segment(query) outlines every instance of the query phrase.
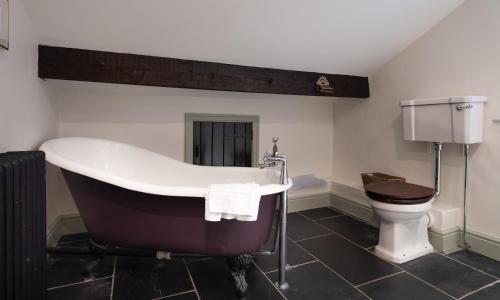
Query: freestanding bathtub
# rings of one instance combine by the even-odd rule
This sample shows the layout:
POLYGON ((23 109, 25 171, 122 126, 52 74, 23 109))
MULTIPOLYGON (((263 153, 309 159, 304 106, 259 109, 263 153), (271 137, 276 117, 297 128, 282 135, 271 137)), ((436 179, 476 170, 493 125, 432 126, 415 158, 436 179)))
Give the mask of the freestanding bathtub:
POLYGON ((291 184, 280 185, 280 172, 272 169, 229 167, 206 167, 187 164, 135 146, 112 141, 90 138, 58 138, 44 143, 40 149, 45 152, 47 161, 61 168, 72 195, 85 225, 92 239, 99 244, 115 247, 158 250, 176 253, 199 254, 213 256, 235 256, 256 252, 267 241, 270 235, 277 197, 281 192, 290 188, 291 184), (236 183, 255 182, 260 185, 261 198, 258 219, 252 222, 225 220, 218 222, 209 222, 204 220, 204 198, 209 184, 218 183, 236 183))

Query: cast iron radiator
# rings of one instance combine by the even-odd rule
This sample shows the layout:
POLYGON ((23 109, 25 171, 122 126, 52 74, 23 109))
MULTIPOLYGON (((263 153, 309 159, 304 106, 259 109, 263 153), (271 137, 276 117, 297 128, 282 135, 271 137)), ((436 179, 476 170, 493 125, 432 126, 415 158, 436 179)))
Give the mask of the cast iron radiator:
POLYGON ((43 152, 39 151, 29 152, 9 152, 0 154, 0 299, 12 300, 25 299, 46 299, 45 291, 46 283, 45 273, 46 225, 45 194, 45 157, 43 152))

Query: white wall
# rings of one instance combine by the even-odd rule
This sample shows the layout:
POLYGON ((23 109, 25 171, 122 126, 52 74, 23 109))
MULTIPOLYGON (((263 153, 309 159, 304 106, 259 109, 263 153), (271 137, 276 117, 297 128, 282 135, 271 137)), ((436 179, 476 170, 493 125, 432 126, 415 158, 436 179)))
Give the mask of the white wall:
POLYGON ((98 0, 73 1, 63 0, 25 0, 39 37, 46 43, 50 45, 201 60, 264 67, 346 74, 364 74, 382 65, 461 4, 464 0, 424 0, 412 1, 390 0, 367 1, 363 0, 273 0, 213 0, 209 1, 191 0, 174 1, 98 0))
MULTIPOLYGON (((30 22, 26 14, 22 1, 10 1, 10 51, 0 50, 0 152, 20 150, 30 150, 37 149, 41 142, 57 135, 57 129, 58 118, 53 93, 37 76, 37 42, 32 30, 30 22)), ((57 213, 57 208, 54 204, 55 186, 56 175, 54 169, 49 168, 47 173, 48 187, 47 191, 48 221, 52 221, 57 213)))
MULTIPOLYGON (((454 95, 486 95, 489 101, 486 108, 484 141, 481 145, 472 147, 469 223, 472 230, 500 240, 500 123, 492 123, 493 118, 500 118, 500 0, 469 0, 385 66, 371 76, 370 80, 372 97, 368 100, 343 100, 335 104, 334 124, 335 128, 334 159, 334 181, 353 186, 361 186, 360 172, 376 170, 406 177, 411 182, 433 187, 433 152, 427 144, 402 141, 402 124, 399 101, 405 99, 454 95)), ((437 205, 455 207, 462 207, 463 171, 463 158, 460 145, 445 145, 443 156, 443 174, 442 193, 437 205)))
MULTIPOLYGON (((289 172, 291 176, 310 174, 325 179, 326 185, 320 188, 299 190, 291 194, 300 195, 329 191, 329 183, 332 177, 333 149, 333 104, 330 98, 207 91, 101 84, 53 82, 59 88, 60 136, 87 136, 105 138, 134 144, 180 160, 184 160, 184 113, 193 113, 242 114, 260 116, 259 159, 265 151, 272 151, 272 136, 280 137, 279 150, 289 156, 289 172)), ((76 212, 63 186, 63 196, 59 205, 67 213, 76 212)))

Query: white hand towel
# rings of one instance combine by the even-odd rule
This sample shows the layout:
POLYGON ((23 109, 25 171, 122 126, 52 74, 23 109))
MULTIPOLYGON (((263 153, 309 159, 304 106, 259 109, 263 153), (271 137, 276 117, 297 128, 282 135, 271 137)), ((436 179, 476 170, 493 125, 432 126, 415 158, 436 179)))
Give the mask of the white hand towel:
POLYGON ((257 219, 261 195, 259 185, 255 183, 235 183, 233 184, 213 184, 208 187, 208 191, 205 198, 205 220, 210 221, 220 221, 221 218, 228 219, 236 219, 242 221, 256 221, 257 219))

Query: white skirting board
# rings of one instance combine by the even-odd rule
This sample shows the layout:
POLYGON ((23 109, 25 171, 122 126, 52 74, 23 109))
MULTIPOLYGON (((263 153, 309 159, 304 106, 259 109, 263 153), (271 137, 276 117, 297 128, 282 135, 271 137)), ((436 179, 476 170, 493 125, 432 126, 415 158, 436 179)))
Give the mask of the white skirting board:
MULTIPOLYGON (((500 240, 492 237, 486 236, 486 235, 469 230, 467 230, 467 239, 471 245, 472 250, 479 253, 492 258, 500 262, 500 240)), ((459 246, 463 246, 463 229, 457 231, 457 238, 459 246)))
POLYGON ((319 194, 308 195, 300 196, 289 196, 288 207, 288 212, 293 212, 322 207, 327 207, 331 206, 331 193, 321 193, 319 194))
MULTIPOLYGON (((341 196, 334 192, 333 194, 325 193, 303 196, 291 196, 289 199, 289 212, 293 212, 322 207, 326 207, 331 206, 337 209, 373 225, 378 227, 379 222, 377 217, 371 208, 360 201, 360 195, 357 195, 351 191, 347 195, 357 197, 354 201, 347 198, 344 192, 341 196)), ((49 227, 47 233, 47 242, 48 246, 55 245, 63 235, 79 233, 87 231, 78 213, 58 216, 54 222, 49 227)), ((459 250, 459 246, 463 245, 462 236, 462 231, 459 229, 447 232, 440 232, 431 229, 429 232, 429 238, 431 243, 438 252, 449 253, 459 250)), ((500 240, 486 236, 480 233, 469 231, 467 236, 472 246, 472 250, 479 253, 500 261, 500 240)))
POLYGON ((73 234, 85 232, 87 231, 79 214, 69 214, 65 215, 61 215, 56 218, 51 225, 48 226, 47 233, 47 246, 55 246, 61 237, 68 234, 73 234))

